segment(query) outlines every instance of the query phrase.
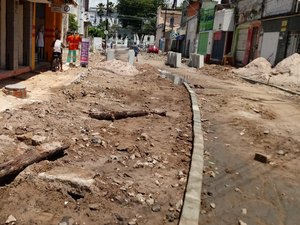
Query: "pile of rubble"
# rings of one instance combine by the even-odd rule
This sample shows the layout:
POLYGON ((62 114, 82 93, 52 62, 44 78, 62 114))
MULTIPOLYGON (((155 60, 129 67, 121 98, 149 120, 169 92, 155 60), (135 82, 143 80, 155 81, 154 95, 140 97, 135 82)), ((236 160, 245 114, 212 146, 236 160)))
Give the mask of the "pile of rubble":
POLYGON ((296 87, 300 87, 300 56, 297 52, 278 63, 276 67, 272 68, 270 63, 266 59, 261 57, 254 60, 247 65, 243 68, 236 69, 232 70, 233 73, 250 78, 256 80, 262 81, 266 81, 272 84, 283 86, 296 87))
POLYGON ((296 53, 283 60, 279 63, 277 65, 272 72, 272 76, 271 79, 272 83, 279 85, 284 85, 291 86, 291 87, 295 86, 299 87, 300 85, 300 55, 296 53))
POLYGON ((112 60, 101 62, 96 65, 96 67, 99 67, 99 69, 106 70, 119 75, 135 75, 139 74, 139 71, 134 66, 127 62, 119 61, 121 60, 114 60, 116 59, 112 60))
POLYGON ((268 80, 272 70, 271 68, 271 64, 264 58, 263 57, 259 57, 251 62, 249 64, 242 68, 232 70, 232 72, 236 74, 254 79, 265 81, 267 81, 268 80))

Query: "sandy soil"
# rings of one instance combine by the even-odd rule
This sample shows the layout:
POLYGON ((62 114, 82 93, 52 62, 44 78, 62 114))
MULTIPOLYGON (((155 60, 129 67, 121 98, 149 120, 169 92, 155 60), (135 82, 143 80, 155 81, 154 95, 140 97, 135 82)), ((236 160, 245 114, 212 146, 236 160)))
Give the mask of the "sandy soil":
MULTIPOLYGON (((167 80, 160 78, 156 68, 148 65, 138 65, 139 74, 134 76, 116 74, 113 69, 103 70, 92 67, 104 58, 98 54, 91 57, 91 65, 90 69, 74 68, 58 74, 48 72, 23 81, 30 91, 28 100, 18 100, 17 108, 8 107, 0 116, 1 131, 0 140, 0 163, 6 162, 21 154, 31 151, 40 143, 58 141, 70 143, 70 148, 66 150, 65 155, 29 166, 10 183, 1 182, 0 193, 0 224, 4 223, 11 214, 17 219, 17 224, 58 224, 67 221, 72 224, 177 224, 180 213, 190 158, 192 135, 191 130, 191 114, 188 101, 188 94, 182 86, 175 86, 167 80), (152 114, 148 116, 109 121, 92 119, 87 114, 91 111, 131 111, 129 110, 166 111, 167 117, 152 114), (60 79, 64 84, 77 77, 76 81, 67 86, 61 86, 60 79), (36 100, 27 105, 32 98, 36 100), (40 92, 44 88, 46 92, 40 92)), ((13 97, 1 96, 6 99, 13 97)))

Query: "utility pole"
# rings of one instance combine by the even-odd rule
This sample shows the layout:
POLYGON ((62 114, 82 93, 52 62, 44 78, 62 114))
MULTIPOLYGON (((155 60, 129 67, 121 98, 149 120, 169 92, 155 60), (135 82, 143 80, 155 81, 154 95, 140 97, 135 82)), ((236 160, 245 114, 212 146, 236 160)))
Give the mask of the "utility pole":
POLYGON ((165 38, 166 29, 166 25, 167 13, 167 9, 168 11, 167 4, 165 10, 165 15, 163 29, 163 37, 165 38))
POLYGON ((108 39, 108 32, 109 26, 108 22, 109 10, 109 0, 107 0, 106 9, 106 29, 105 36, 106 34, 105 39, 105 49, 107 49, 108 39))

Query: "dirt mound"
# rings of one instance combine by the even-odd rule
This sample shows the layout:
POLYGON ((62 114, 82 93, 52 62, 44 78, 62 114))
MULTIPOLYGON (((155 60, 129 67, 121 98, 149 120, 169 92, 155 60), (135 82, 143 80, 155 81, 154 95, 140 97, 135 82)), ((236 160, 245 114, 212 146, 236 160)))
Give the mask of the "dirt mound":
POLYGON ((243 68, 235 69, 231 71, 236 74, 237 74, 255 79, 264 80, 268 80, 269 78, 269 76, 272 70, 271 68, 271 64, 264 58, 263 57, 259 57, 251 62, 243 68))
POLYGON ((296 53, 292 55, 283 60, 279 63, 277 65, 275 68, 276 72, 283 74, 287 74, 291 76, 295 76, 300 78, 300 55, 297 53, 296 53))
POLYGON ((103 70, 107 70, 113 73, 120 75, 135 75, 139 74, 139 71, 132 65, 127 62, 125 62, 118 60, 111 60, 109 61, 105 61, 100 63, 96 65, 96 67, 103 70))
POLYGON ((277 65, 274 69, 273 71, 273 75, 270 80, 273 83, 277 85, 292 87, 299 88, 300 84, 300 54, 296 53, 283 60, 279 63, 277 65))

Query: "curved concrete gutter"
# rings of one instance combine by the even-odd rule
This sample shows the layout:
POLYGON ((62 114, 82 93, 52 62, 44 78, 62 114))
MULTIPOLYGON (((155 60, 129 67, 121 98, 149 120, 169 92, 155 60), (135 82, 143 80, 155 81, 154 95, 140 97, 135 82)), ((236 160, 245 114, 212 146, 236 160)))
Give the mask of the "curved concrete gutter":
POLYGON ((179 221, 179 225, 198 225, 201 201, 202 182, 203 176, 203 169, 204 159, 203 161, 204 145, 203 134, 201 124, 201 119, 200 110, 198 105, 197 96, 193 90, 184 79, 167 71, 160 71, 161 76, 167 78, 171 79, 175 84, 183 84, 189 93, 190 97, 193 114, 193 146, 190 169, 184 198, 183 209, 182 207, 181 216, 179 221))

